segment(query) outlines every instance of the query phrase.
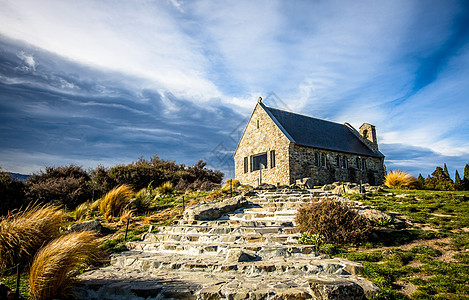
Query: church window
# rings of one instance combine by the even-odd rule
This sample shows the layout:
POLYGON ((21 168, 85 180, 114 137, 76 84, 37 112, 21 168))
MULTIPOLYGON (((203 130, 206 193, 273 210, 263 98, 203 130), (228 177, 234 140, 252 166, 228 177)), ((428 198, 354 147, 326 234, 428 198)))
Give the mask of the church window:
POLYGON ((252 161, 252 169, 253 171, 260 170, 262 166, 262 169, 265 169, 267 165, 267 153, 263 153, 265 154, 261 154, 253 156, 252 161))
POLYGON ((249 166, 248 157, 244 157, 244 173, 248 173, 249 171, 249 166))

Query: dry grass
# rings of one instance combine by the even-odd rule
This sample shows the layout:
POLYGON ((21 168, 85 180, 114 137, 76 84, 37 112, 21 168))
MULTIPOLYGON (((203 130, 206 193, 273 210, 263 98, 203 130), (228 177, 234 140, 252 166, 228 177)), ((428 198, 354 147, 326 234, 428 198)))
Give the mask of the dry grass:
POLYGON ((167 181, 157 188, 157 190, 160 194, 164 195, 168 195, 173 193, 174 192, 174 188, 173 184, 169 181, 167 181))
POLYGON ((77 267, 86 261, 97 257, 98 249, 98 242, 94 233, 85 230, 85 232, 73 233, 60 237, 50 243, 44 247, 37 253, 31 266, 29 278, 30 290, 30 295, 31 299, 36 300, 63 298, 68 298, 72 296, 72 291, 73 279, 71 272, 77 267))
POLYGON ((59 234, 59 228, 63 225, 65 217, 65 212, 58 207, 50 205, 33 205, 14 213, 10 213, 6 216, 0 219, 0 271, 19 263, 23 266, 28 265, 32 258, 41 246, 56 238, 59 234))
POLYGON ((111 220, 115 216, 119 216, 125 208, 129 205, 131 201, 130 201, 134 193, 133 192, 130 186, 124 184, 115 188, 108 192, 105 196, 99 203, 99 209, 102 214, 107 220, 111 220))
POLYGON ((70 216, 76 220, 76 221, 80 221, 81 219, 85 217, 90 209, 91 204, 90 200, 79 205, 74 211, 70 213, 70 216))
POLYGON ((397 170, 389 172, 386 176, 385 181, 385 185, 390 188, 397 188, 414 189, 419 188, 419 184, 420 185, 418 181, 415 177, 408 173, 398 170, 397 170))

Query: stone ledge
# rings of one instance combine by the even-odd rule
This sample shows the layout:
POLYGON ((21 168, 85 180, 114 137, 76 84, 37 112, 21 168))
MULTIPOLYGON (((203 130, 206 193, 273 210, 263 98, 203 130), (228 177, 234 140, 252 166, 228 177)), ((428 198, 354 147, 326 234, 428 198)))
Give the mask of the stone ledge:
POLYGON ((183 215, 183 220, 215 220, 221 217, 223 214, 234 211, 237 209, 248 206, 248 202, 245 197, 241 196, 237 196, 232 198, 224 200, 220 202, 215 202, 205 203, 193 206, 186 210, 183 215))

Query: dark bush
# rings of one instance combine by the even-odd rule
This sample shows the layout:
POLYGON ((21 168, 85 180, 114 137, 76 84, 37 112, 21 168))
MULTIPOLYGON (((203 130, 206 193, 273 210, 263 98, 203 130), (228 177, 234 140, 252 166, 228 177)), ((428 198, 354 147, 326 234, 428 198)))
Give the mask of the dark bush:
POLYGON ((25 195, 25 187, 23 182, 19 180, 12 178, 9 173, 0 170, 0 216, 5 215, 10 211, 14 209, 20 208, 26 204, 25 195))
POLYGON ((296 217, 296 222, 300 232, 312 234, 317 234, 321 236, 324 242, 341 245, 348 244, 353 244, 357 245, 365 242, 368 238, 372 230, 369 220, 361 216, 348 205, 340 202, 329 199, 319 200, 301 207, 298 211, 296 217))
POLYGON ((197 181, 197 186, 201 185, 205 182, 218 184, 222 181, 223 173, 217 170, 212 170, 205 167, 206 163, 202 161, 197 162, 194 166, 187 167, 183 164, 177 164, 173 161, 164 160, 155 155, 148 160, 141 158, 136 162, 125 165, 118 165, 107 169, 101 166, 91 171, 93 187, 101 196, 115 186, 124 184, 131 185, 134 189, 139 190, 147 187, 150 183, 154 186, 160 186, 166 182, 170 182, 175 186, 177 190, 194 189, 194 185, 197 181))
POLYGON ((91 199, 92 193, 90 178, 87 172, 80 167, 75 165, 69 165, 71 166, 51 167, 46 167, 46 171, 42 171, 38 174, 34 174, 28 178, 27 183, 26 195, 29 201, 38 201, 44 203, 52 203, 56 205, 62 205, 68 209, 72 209, 84 202, 91 199))

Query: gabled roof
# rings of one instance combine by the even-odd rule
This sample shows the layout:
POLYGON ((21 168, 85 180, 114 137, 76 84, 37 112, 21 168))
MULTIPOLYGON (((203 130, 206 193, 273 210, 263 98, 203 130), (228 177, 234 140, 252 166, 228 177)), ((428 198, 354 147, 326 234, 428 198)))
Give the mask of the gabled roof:
POLYGON ((268 107, 261 102, 259 103, 261 106, 290 141, 299 145, 323 149, 350 153, 368 156, 379 157, 384 157, 384 155, 378 151, 377 153, 374 152, 360 140, 356 132, 354 133, 347 125, 314 118, 285 111, 268 107))

